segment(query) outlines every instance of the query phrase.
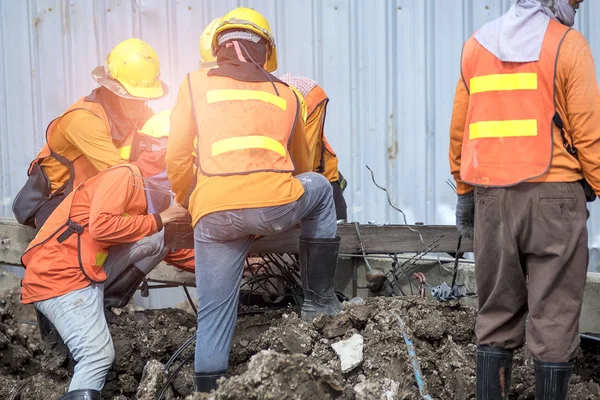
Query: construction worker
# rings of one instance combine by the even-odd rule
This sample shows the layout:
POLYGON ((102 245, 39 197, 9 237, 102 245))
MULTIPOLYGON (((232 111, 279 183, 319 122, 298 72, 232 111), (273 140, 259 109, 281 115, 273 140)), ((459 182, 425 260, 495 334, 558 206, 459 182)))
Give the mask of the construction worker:
POLYGON ((474 245, 479 311, 476 324, 477 349, 477 399, 506 399, 509 395, 513 351, 526 343, 534 361, 537 399, 566 399, 575 356, 579 343, 579 321, 588 263, 586 208, 586 196, 584 186, 600 194, 600 98, 591 51, 583 36, 571 28, 581 0, 518 0, 506 14, 484 25, 464 45, 451 125, 449 158, 451 170, 457 185, 458 199, 456 213, 457 228, 463 236, 474 239, 474 245))
POLYGON ((148 206, 161 201, 160 181, 152 179, 165 168, 166 140, 143 135, 139 151, 132 150, 134 164, 118 165, 88 179, 71 192, 49 217, 23 255, 22 262, 26 269, 22 285, 22 303, 33 304, 52 323, 70 351, 76 363, 69 390, 61 399, 101 399, 100 391, 114 359, 114 350, 103 307, 104 287, 110 288, 123 278, 122 272, 133 265, 145 274, 154 268, 165 256, 163 225, 172 221, 184 219, 188 214, 184 208, 176 205, 161 212, 147 213, 148 206))
POLYGON ((86 179, 110 167, 128 162, 135 132, 140 129, 153 112, 146 104, 147 100, 157 99, 167 94, 167 85, 160 80, 160 68, 158 56, 148 44, 138 39, 132 38, 118 43, 108 55, 104 65, 95 68, 91 76, 101 85, 86 96, 81 98, 48 125, 46 132, 46 144, 32 163, 28 172, 29 180, 13 204, 13 211, 18 221, 35 228, 42 226, 46 219, 71 190, 86 179))
POLYGON ((321 314, 338 314, 342 307, 334 292, 334 280, 339 242, 331 185, 323 175, 310 172, 308 149, 297 98, 287 85, 271 74, 277 67, 277 53, 269 24, 259 12, 248 8, 236 8, 224 16, 213 37, 213 49, 220 67, 190 72, 181 84, 176 104, 172 111, 170 137, 167 154, 167 172, 178 203, 185 204, 188 188, 194 177, 193 142, 197 138, 198 158, 197 183, 188 203, 194 229, 198 302, 198 315, 194 383, 196 392, 208 392, 216 387, 216 380, 226 374, 232 338, 236 320, 240 281, 246 256, 255 235, 277 234, 301 222, 300 261, 305 300, 301 310, 302 319, 309 319, 321 314))
POLYGON ((343 194, 346 187, 347 183, 341 174, 338 169, 338 159, 336 154, 328 142, 324 134, 325 119, 327 106, 329 102, 329 98, 322 88, 314 81, 309 78, 301 76, 296 76, 288 73, 281 76, 280 79, 292 87, 299 91, 306 104, 305 132, 307 137, 312 165, 312 171, 322 173, 332 185, 335 205, 336 209, 336 216, 338 221, 347 221, 347 206, 343 194))

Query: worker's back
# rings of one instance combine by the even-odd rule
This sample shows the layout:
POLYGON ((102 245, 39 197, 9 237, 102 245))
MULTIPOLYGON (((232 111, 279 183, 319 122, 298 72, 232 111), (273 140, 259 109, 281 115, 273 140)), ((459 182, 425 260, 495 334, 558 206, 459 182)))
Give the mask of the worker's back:
MULTIPOLYGON (((308 154, 302 124, 299 120, 298 101, 295 95, 284 83, 266 81, 260 82, 247 82, 224 76, 209 76, 207 70, 199 70, 188 74, 188 85, 179 94, 188 96, 193 115, 178 115, 178 106, 172 111, 176 117, 172 119, 172 135, 178 135, 186 127, 193 129, 192 134, 198 138, 197 179, 196 186, 191 196, 189 206, 194 222, 212 212, 234 209, 266 207, 289 203, 298 199, 303 192, 302 185, 292 176, 309 170, 308 154)), ((170 177, 175 173, 170 169, 170 177)), ((176 136, 171 142, 177 142, 176 136)))

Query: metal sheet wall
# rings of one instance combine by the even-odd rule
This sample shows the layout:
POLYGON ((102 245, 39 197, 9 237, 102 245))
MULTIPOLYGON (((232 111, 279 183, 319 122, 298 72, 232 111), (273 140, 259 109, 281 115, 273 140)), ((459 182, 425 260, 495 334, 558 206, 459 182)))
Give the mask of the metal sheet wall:
MULTIPOLYGON (((331 100, 327 116, 326 132, 340 159, 340 168, 350 183, 346 194, 351 220, 401 223, 401 215, 388 206, 385 194, 374 187, 366 164, 373 169, 377 182, 389 188, 393 203, 402 208, 410 222, 421 221, 428 224, 453 224, 455 195, 445 182, 450 177, 447 156, 449 124, 462 44, 475 29, 508 9, 511 0, 212 0, 0 0, 0 213, 11 216, 10 202, 24 181, 27 165, 41 147, 46 124, 79 97, 89 92, 96 85, 90 75, 92 68, 101 64, 112 46, 128 37, 136 36, 150 43, 160 56, 163 78, 171 85, 171 94, 165 99, 150 103, 155 111, 173 106, 179 84, 187 72, 198 66, 198 38, 204 26, 214 18, 239 5, 254 7, 265 15, 274 29, 280 58, 278 74, 291 72, 312 77, 324 87, 331 100)), ((600 3, 588 1, 582 5, 576 26, 588 39, 596 57, 600 60, 600 3)), ((590 221, 590 246, 595 249, 600 248, 600 208, 594 204, 590 221)))

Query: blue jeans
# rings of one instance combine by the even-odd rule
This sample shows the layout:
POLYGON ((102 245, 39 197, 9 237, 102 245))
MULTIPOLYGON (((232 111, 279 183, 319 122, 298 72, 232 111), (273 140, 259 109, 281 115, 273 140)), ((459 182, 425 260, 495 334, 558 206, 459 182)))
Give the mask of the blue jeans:
POLYGON ((325 177, 316 173, 305 173, 297 176, 306 191, 297 201, 288 204, 272 207, 234 210, 211 213, 201 218, 194 227, 196 274, 196 284, 198 296, 197 336, 195 354, 195 371, 199 373, 221 372, 227 369, 231 344, 236 322, 240 286, 245 259, 250 248, 254 235, 273 235, 291 228, 299 221, 301 225, 301 236, 308 238, 335 238, 337 233, 336 213, 331 185, 325 177))
MULTIPOLYGON (((85 288, 73 291, 63 295, 35 303, 35 307, 50 320, 69 349, 76 363, 69 390, 85 389, 102 390, 106 376, 114 360, 115 354, 112 339, 106 321, 104 311, 104 284, 91 284, 85 288)), ((107 275, 106 284, 118 277, 124 269, 133 264, 147 273, 163 260, 168 250, 164 248, 164 230, 156 234, 145 238, 139 241, 111 247, 104 267, 107 275)))

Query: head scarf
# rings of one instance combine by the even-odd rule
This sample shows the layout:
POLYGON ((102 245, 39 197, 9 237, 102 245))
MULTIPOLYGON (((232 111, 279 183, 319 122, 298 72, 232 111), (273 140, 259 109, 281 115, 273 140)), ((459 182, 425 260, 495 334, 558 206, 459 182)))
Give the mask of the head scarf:
POLYGON ((538 61, 543 41, 547 27, 551 18, 557 20, 567 26, 572 26, 574 23, 576 10, 569 4, 569 0, 517 0, 506 14, 484 25, 475 35, 475 39, 485 48, 503 62, 531 62, 538 61))

